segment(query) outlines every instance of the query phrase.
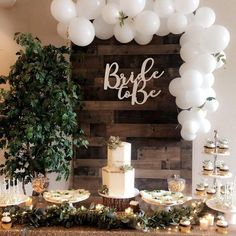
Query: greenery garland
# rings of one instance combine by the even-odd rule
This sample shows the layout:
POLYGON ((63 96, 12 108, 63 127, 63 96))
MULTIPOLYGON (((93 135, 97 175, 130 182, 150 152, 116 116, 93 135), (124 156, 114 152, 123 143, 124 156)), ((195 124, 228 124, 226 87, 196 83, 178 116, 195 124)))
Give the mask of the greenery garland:
POLYGON ((89 209, 82 206, 78 208, 75 208, 66 203, 59 206, 53 205, 44 209, 40 208, 28 207, 23 208, 17 207, 5 208, 1 214, 4 212, 9 211, 14 224, 35 227, 35 228, 51 226, 63 226, 67 228, 75 226, 90 226, 108 230, 115 229, 139 229, 146 230, 159 228, 163 229, 170 226, 178 224, 182 218, 188 217, 193 222, 197 221, 203 210, 203 203, 197 202, 189 206, 178 208, 174 208, 169 211, 160 211, 154 212, 151 216, 142 211, 136 214, 117 213, 113 208, 103 207, 97 209, 96 205, 92 204, 89 209))

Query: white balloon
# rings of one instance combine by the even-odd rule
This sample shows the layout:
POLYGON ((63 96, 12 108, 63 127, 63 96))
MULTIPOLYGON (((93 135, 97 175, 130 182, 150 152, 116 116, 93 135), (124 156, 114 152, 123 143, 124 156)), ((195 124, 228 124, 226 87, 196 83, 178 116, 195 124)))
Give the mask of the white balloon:
POLYGON ((181 135, 184 140, 188 141, 192 141, 198 136, 195 134, 185 132, 182 128, 181 133, 181 135))
POLYGON ((206 89, 212 87, 214 85, 215 79, 214 75, 211 73, 203 75, 203 82, 201 87, 204 89, 206 89))
POLYGON ((187 120, 189 121, 185 121, 183 124, 183 132, 190 133, 194 134, 198 132, 199 128, 199 123, 197 121, 191 120, 187 120))
POLYGON ((160 26, 156 34, 156 35, 164 37, 162 36, 164 36, 168 35, 170 32, 167 26, 167 18, 161 18, 160 21, 160 26))
POLYGON ((107 22, 109 24, 115 24, 119 22, 120 12, 120 10, 119 5, 118 5, 114 3, 109 3, 103 8, 102 12, 102 16, 106 23, 107 22))
POLYGON ((180 78, 176 78, 172 80, 169 85, 169 90, 171 95, 176 97, 180 94, 181 94, 183 88, 182 87, 181 81, 180 78))
POLYGON ((178 12, 185 14, 189 14, 193 12, 198 8, 199 4, 200 1, 198 0, 174 0, 175 8, 178 12))
POLYGON ((80 17, 79 17, 72 19, 69 25, 69 31, 68 29, 69 35, 69 39, 75 44, 79 46, 86 46, 90 44, 93 40, 95 36, 95 30, 93 25, 88 19, 80 17))
POLYGON ((207 114, 207 111, 203 110, 205 109, 197 108, 191 108, 190 113, 190 119, 196 120, 197 121, 201 120, 205 118, 207 114))
POLYGON ((60 36, 61 37, 66 40, 68 39, 68 30, 69 24, 65 24, 60 22, 57 24, 57 32, 60 36))
POLYGON ((181 47, 180 51, 180 55, 182 59, 186 62, 192 61, 196 56, 200 54, 200 50, 195 47, 190 43, 186 43, 181 47))
POLYGON ((84 17, 91 20, 92 19, 94 19, 101 15, 103 7, 105 6, 105 0, 78 0, 77 3, 77 8, 78 16, 80 17, 84 17))
POLYGON ((146 0, 146 4, 145 5, 144 10, 153 10, 153 6, 154 4, 153 0, 146 0))
POLYGON ((77 14, 76 12, 76 8, 74 2, 71 0, 53 0, 51 4, 51 13, 56 20, 62 23, 69 23, 71 19, 75 18, 77 14))
POLYGON ((151 35, 155 34, 158 30, 160 25, 160 20, 156 13, 152 12, 154 11, 149 11, 145 10, 136 16, 135 19, 134 24, 137 31, 138 32, 141 34, 151 35))
POLYGON ((211 122, 210 124, 209 120, 205 119, 203 119, 199 121, 199 131, 197 132, 202 133, 208 133, 210 131, 211 127, 211 122))
POLYGON ((132 23, 126 20, 124 23, 125 24, 121 26, 119 23, 115 25, 114 32, 115 37, 119 42, 123 43, 127 43, 133 40, 135 36, 135 31, 134 27, 132 23))
POLYGON ((185 72, 181 78, 182 87, 187 90, 190 90, 201 87, 203 80, 202 74, 196 70, 190 69, 189 70, 185 72))
POLYGON ((196 88, 198 89, 190 90, 186 91, 186 100, 188 100, 188 104, 189 103, 191 107, 199 107, 203 105, 205 103, 206 99, 206 95, 204 90, 200 88, 196 88))
POLYGON ((206 30, 206 31, 203 42, 203 47, 210 53, 217 53, 223 51, 228 45, 230 41, 230 34, 228 30, 223 26, 219 25, 214 25, 207 29, 206 30))
POLYGON ((110 3, 114 3, 119 5, 120 4, 120 0, 107 0, 107 4, 110 3))
POLYGON ((181 96, 176 97, 176 104, 179 108, 184 109, 188 109, 192 107, 188 99, 187 99, 185 94, 184 94, 181 96))
POLYGON ((192 13, 186 15, 188 22, 188 26, 192 25, 193 23, 194 25, 194 19, 195 15, 192 13))
POLYGON ((153 35, 148 35, 137 33, 136 32, 135 38, 134 38, 136 42, 140 45, 146 45, 150 43, 152 41, 153 35))
POLYGON ((202 54, 195 57, 190 64, 191 64, 192 67, 198 70, 202 73, 205 74, 212 73, 216 68, 216 61, 215 57, 209 54, 205 53, 206 54, 202 54))
POLYGON ((177 117, 178 121, 182 126, 186 121, 191 119, 191 115, 189 110, 182 110, 178 115, 177 117))
POLYGON ((208 89, 204 89, 205 94, 206 98, 215 98, 216 97, 216 93, 214 89, 212 88, 206 88, 208 89))
POLYGON ((108 24, 104 21, 102 17, 100 17, 96 18, 93 22, 93 24, 95 29, 95 33, 98 38, 104 40, 106 40, 112 37, 113 35, 113 25, 108 24))
POLYGON ((188 22, 187 17, 184 15, 180 13, 173 13, 168 19, 167 23, 168 29, 169 29, 171 33, 175 34, 179 34, 183 33, 186 29, 188 22))
POLYGON ((227 54, 223 51, 219 53, 214 55, 216 58, 217 62, 216 69, 218 69, 224 66, 227 58, 226 55, 227 54))
POLYGON ((190 69, 192 69, 191 65, 187 63, 184 63, 180 66, 179 71, 180 76, 183 76, 184 73, 190 69))
POLYGON ((205 110, 209 112, 216 112, 218 110, 219 106, 219 102, 215 99, 209 101, 207 100, 203 108, 205 110))
POLYGON ((215 13, 211 8, 207 7, 202 7, 197 10, 194 18, 194 22, 198 25, 203 26, 201 27, 207 28, 213 25, 216 19, 216 17, 215 13))
POLYGON ((173 14, 175 10, 174 5, 174 4, 173 0, 156 0, 154 3, 154 4, 153 8, 156 13, 157 13, 159 17, 164 18, 168 17, 172 14, 173 14))
POLYGON ((121 9, 127 16, 132 17, 136 16, 137 15, 144 10, 145 4, 146 4, 146 0, 120 0, 120 5, 121 9))

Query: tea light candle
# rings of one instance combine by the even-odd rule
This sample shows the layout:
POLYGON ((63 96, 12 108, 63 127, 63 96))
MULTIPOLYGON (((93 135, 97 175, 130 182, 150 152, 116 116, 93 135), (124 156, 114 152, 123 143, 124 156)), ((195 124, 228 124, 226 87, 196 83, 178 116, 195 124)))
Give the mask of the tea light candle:
POLYGON ((127 207, 129 208, 125 209, 125 214, 129 215, 133 214, 133 209, 131 207, 127 207))
POLYGON ((98 211, 102 210, 104 206, 101 204, 97 204, 95 208, 96 210, 97 211, 98 211))
POLYGON ((207 214, 205 217, 208 221, 209 226, 213 226, 214 224, 214 216, 211 214, 207 214))
POLYGON ((30 197, 28 197, 25 203, 25 205, 30 207, 31 205, 32 207, 32 198, 30 197))
POLYGON ((200 221, 200 230, 204 230, 202 231, 207 230, 208 230, 209 223, 208 219, 204 218, 202 218, 198 221, 200 221))

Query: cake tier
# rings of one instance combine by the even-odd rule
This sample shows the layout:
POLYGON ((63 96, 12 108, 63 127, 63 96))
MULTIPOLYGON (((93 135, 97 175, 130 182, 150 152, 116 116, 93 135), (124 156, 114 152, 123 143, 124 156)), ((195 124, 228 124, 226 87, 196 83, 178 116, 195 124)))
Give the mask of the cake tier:
POLYGON ((116 167, 118 168, 127 165, 129 166, 131 163, 131 144, 126 142, 122 142, 120 147, 119 145, 116 149, 112 149, 108 148, 108 167, 112 168, 116 167))
POLYGON ((116 168, 104 167, 102 169, 102 177, 103 185, 106 185, 108 189, 109 193, 107 193, 111 196, 123 196, 123 197, 132 195, 134 192, 134 185, 135 173, 134 169, 124 172, 116 168))

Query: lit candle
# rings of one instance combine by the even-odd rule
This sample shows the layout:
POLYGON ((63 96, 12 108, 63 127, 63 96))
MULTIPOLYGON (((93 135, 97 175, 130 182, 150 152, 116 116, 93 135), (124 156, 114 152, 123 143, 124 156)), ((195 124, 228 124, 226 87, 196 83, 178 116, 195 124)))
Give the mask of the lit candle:
POLYGON ((200 230, 208 230, 209 223, 208 219, 204 218, 202 218, 198 221, 200 221, 200 230))
POLYGON ((129 215, 133 214, 133 209, 129 207, 130 208, 125 209, 125 214, 129 215))
POLYGON ((214 224, 214 216, 211 214, 207 214, 205 217, 208 221, 209 226, 213 226, 214 224))
POLYGON ((97 204, 95 208, 96 210, 97 211, 98 211, 102 210, 104 206, 101 204, 97 204))
POLYGON ((28 197, 25 203, 25 205, 29 207, 32 206, 32 198, 30 197, 28 197))

